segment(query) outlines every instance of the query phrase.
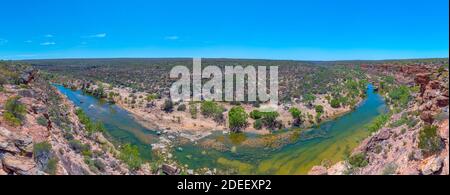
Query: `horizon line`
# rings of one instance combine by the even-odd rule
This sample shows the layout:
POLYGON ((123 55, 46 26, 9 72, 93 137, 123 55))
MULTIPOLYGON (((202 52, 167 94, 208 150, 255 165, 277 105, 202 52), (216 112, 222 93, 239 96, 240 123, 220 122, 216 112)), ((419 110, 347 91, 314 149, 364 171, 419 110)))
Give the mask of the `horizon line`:
MULTIPOLYGON (((449 59, 450 57, 446 56, 447 57, 425 57, 413 58, 415 57, 409 58, 397 58, 375 59, 350 59, 328 60, 313 60, 291 59, 285 59, 279 58, 281 59, 271 58, 246 58, 224 57, 205 57, 200 59, 208 59, 237 60, 257 60, 280 61, 292 61, 315 62, 329 62, 352 61, 384 61, 407 60, 417 60, 440 59, 449 59)), ((27 59, 0 59, 0 61, 29 61, 52 60, 102 60, 100 59, 106 60, 135 59, 165 59, 169 60, 172 59, 185 60, 197 58, 198 57, 63 57, 61 58, 39 58, 31 59, 33 58, 27 59)))

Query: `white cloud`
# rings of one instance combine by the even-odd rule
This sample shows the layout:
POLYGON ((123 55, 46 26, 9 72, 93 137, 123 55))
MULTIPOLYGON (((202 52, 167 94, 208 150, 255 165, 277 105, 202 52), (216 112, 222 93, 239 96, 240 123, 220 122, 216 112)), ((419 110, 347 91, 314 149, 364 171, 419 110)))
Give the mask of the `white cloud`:
POLYGON ((48 34, 44 36, 47 38, 51 38, 54 37, 52 34, 48 34))
POLYGON ((86 36, 83 38, 104 38, 108 35, 105 33, 100 33, 98 34, 86 36))
POLYGON ((27 40, 23 42, 27 43, 32 43, 34 41, 29 40, 27 40))
POLYGON ((54 42, 44 42, 40 44, 44 46, 56 45, 56 43, 54 42))
POLYGON ((177 40, 181 37, 175 36, 166 36, 165 39, 168 40, 177 40))
POLYGON ((0 45, 3 45, 8 43, 8 40, 0 38, 0 45))

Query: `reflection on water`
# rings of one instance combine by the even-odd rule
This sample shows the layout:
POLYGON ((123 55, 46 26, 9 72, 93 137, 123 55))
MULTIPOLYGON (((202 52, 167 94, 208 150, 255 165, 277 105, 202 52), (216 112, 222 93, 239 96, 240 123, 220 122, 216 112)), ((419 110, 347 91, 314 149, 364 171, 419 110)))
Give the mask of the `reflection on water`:
MULTIPOLYGON (((240 145, 243 140, 257 139, 262 136, 247 134, 243 137, 238 137, 228 143, 229 150, 218 150, 210 148, 204 148, 191 143, 180 146, 174 153, 175 158, 183 165, 187 165, 192 169, 207 167, 228 170, 232 169, 241 174, 305 174, 312 166, 320 164, 324 161, 335 162, 340 161, 356 147, 359 141, 370 135, 365 126, 387 109, 381 96, 373 92, 373 87, 369 86, 367 92, 367 99, 354 111, 335 120, 326 122, 315 128, 305 131, 296 136, 293 142, 276 148, 266 147, 250 147, 240 145)), ((100 101, 93 97, 85 94, 81 91, 73 91, 62 86, 54 85, 65 95, 92 118, 103 122, 111 139, 121 143, 130 143, 138 146, 142 156, 146 159, 151 159, 151 144, 157 141, 156 132, 149 130, 142 126, 125 110, 115 105, 100 101)), ((204 139, 214 139, 218 140, 223 136, 219 131, 204 139)))
POLYGON ((135 121, 135 119, 125 110, 113 104, 108 103, 105 101, 101 101, 92 96, 84 94, 81 90, 74 91, 59 85, 55 85, 59 91, 65 95, 77 106, 84 110, 86 114, 94 120, 103 122, 107 131, 108 136, 120 144, 129 143, 138 146, 141 156, 145 159, 151 159, 151 144, 156 142, 157 140, 156 132, 147 129, 135 121))
MULTIPOLYGON (((302 132, 301 136, 294 142, 277 149, 263 148, 252 148, 238 145, 234 146, 234 150, 223 151, 211 150, 204 151, 197 146, 190 144, 184 145, 182 150, 176 152, 176 156, 178 160, 192 168, 213 167, 218 167, 224 169, 233 169, 242 174, 305 174, 315 165, 320 165, 323 161, 336 162, 341 160, 350 153, 352 149, 356 147, 360 141, 370 134, 366 129, 366 125, 376 117, 387 110, 382 97, 373 92, 372 86, 369 86, 367 92, 367 99, 354 111, 335 120, 326 122, 313 129, 302 132)), ((219 135, 212 135, 213 137, 219 135)))

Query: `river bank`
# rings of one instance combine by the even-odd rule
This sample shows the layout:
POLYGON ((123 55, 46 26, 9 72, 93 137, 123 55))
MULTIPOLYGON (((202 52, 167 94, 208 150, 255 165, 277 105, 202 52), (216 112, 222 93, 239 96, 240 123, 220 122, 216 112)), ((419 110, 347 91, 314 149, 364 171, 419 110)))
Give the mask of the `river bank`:
MULTIPOLYGON (((320 126, 304 131, 292 130, 263 135, 246 132, 237 137, 229 136, 226 131, 210 131, 210 134, 203 137, 189 137, 188 131, 165 130, 160 132, 159 136, 157 131, 150 130, 135 120, 135 115, 117 105, 103 104, 93 97, 83 95, 81 91, 66 91, 70 93, 77 93, 69 96, 69 98, 84 109, 90 116, 100 119, 106 123, 106 127, 120 127, 122 132, 114 135, 125 142, 129 139, 135 143, 148 143, 141 146, 152 146, 150 150, 163 150, 164 160, 176 164, 184 170, 189 172, 202 173, 234 174, 238 173, 251 174, 306 174, 312 165, 326 161, 336 162, 342 158, 346 152, 357 146, 358 142, 368 136, 364 125, 368 123, 382 112, 378 107, 384 105, 381 97, 373 94, 372 89, 370 89, 366 100, 352 112, 344 115, 332 121, 323 122, 320 126), (154 140, 149 143, 149 137, 144 136, 150 131, 154 140), (126 137, 120 137, 124 134, 130 134, 126 137), (293 170, 291 166, 298 167, 293 170), (126 119, 125 123, 122 118, 126 119)), ((114 132, 119 130, 112 128, 114 132)))

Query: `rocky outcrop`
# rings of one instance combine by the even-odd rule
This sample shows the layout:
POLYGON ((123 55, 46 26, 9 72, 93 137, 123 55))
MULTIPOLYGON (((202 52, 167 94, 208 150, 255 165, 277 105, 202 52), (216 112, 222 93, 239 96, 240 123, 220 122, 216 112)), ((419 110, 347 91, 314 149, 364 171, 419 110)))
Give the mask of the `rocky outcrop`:
POLYGON ((34 175, 38 173, 38 169, 36 168, 36 164, 31 157, 32 156, 33 146, 32 140, 30 137, 12 132, 4 127, 0 127, 0 159, 2 166, 0 166, 1 169, 0 174, 5 173, 9 174, 24 175, 34 175))
MULTIPOLYGON (((366 66, 365 70, 388 75, 396 74, 395 78, 397 82, 411 80, 414 82, 409 86, 420 86, 420 91, 414 95, 413 99, 409 104, 407 108, 402 110, 398 113, 392 115, 388 123, 378 131, 365 140, 353 151, 353 155, 363 153, 368 164, 363 167, 354 167, 350 165, 345 161, 336 164, 327 169, 326 174, 331 175, 353 174, 370 175, 395 174, 404 175, 449 175, 449 129, 448 124, 449 120, 448 109, 449 102, 448 85, 448 69, 444 71, 437 71, 437 68, 429 67, 422 70, 419 65, 415 68, 408 66, 402 68, 381 66, 377 67, 366 66), (440 151, 436 151, 432 156, 428 156, 419 146, 419 138, 420 132, 424 127, 430 125, 437 127, 439 137, 443 143, 443 147, 440 151), (405 124, 398 126, 389 125, 399 120, 403 115, 407 115, 409 121, 419 121, 416 123, 405 124), (400 80, 397 78, 404 78, 400 80)), ((325 174, 324 167, 316 167, 310 172, 313 174, 325 174)))
POLYGON ((314 166, 308 173, 308 175, 327 175, 328 173, 328 172, 327 168, 326 168, 322 166, 314 166))

